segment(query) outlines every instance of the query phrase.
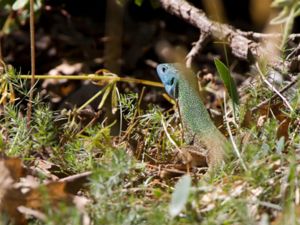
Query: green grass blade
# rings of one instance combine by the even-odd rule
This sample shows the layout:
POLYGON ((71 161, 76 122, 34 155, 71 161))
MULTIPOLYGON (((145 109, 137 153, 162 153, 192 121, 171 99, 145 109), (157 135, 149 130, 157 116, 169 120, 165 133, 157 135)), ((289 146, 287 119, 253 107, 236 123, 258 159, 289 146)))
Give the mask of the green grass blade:
POLYGON ((236 85, 233 79, 227 66, 222 63, 219 59, 215 59, 214 62, 217 69, 218 73, 220 76, 234 104, 238 105, 239 103, 239 98, 236 85))

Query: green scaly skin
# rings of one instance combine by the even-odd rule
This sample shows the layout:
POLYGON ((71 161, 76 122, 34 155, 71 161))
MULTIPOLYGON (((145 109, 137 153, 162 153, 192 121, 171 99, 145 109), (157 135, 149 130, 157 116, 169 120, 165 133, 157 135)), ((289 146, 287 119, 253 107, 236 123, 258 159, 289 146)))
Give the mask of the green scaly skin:
POLYGON ((185 135, 186 142, 190 142, 196 147, 205 146, 208 151, 208 162, 210 167, 215 167, 223 161, 225 156, 225 151, 229 143, 223 134, 216 128, 209 115, 201 99, 198 86, 198 80, 195 74, 191 71, 178 64, 160 64, 157 68, 157 72, 164 85, 167 92, 171 97, 178 98, 179 106, 182 119, 187 135, 185 135))

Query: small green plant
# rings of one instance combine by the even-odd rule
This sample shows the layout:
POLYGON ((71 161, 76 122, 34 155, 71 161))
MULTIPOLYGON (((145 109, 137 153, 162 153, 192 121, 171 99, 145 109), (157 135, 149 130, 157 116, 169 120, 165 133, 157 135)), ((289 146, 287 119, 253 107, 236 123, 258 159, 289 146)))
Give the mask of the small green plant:
POLYGON ((34 113, 32 126, 34 130, 33 133, 33 138, 35 143, 40 147, 46 148, 47 147, 52 147, 58 144, 58 139, 57 134, 58 136, 58 131, 54 124, 54 115, 53 113, 50 109, 48 105, 42 103, 38 103, 34 110, 34 113))
POLYGON ((2 120, 2 125, 5 130, 6 128, 7 136, 7 145, 6 143, 7 150, 7 154, 12 156, 27 154, 32 144, 32 143, 28 134, 28 131, 26 125, 26 118, 23 117, 19 115, 19 111, 18 107, 7 105, 4 111, 4 117, 2 120))

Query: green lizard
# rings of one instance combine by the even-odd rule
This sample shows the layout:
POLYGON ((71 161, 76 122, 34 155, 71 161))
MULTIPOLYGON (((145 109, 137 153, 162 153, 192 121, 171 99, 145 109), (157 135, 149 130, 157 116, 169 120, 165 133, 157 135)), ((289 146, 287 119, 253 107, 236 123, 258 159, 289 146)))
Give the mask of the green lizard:
POLYGON ((208 165, 213 168, 219 165, 224 160, 226 148, 230 145, 225 137, 216 127, 212 121, 200 97, 197 77, 192 71, 179 64, 159 64, 157 67, 157 72, 161 80, 165 87, 166 92, 172 97, 178 99, 179 107, 183 125, 184 125, 184 134, 185 142, 195 147, 192 148, 200 151, 202 145, 208 150, 207 159, 208 165))

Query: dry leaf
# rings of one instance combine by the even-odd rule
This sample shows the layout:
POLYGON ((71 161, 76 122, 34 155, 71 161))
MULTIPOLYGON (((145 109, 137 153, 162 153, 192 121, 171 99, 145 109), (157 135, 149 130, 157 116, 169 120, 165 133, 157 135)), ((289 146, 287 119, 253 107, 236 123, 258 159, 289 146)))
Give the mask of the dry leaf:
MULTIPOLYGON (((63 179, 59 181, 49 182, 46 184, 39 184, 34 176, 25 176, 26 172, 20 159, 12 158, 0 159, 0 211, 8 216, 14 224, 22 225, 27 223, 25 215, 28 216, 32 216, 45 221, 45 216, 43 213, 44 206, 49 205, 52 207, 57 207, 62 203, 74 205, 74 199, 75 195, 78 191, 88 180, 87 178, 91 175, 91 172, 87 172, 71 176, 63 179)), ((84 212, 84 207, 89 200, 82 198, 76 201, 75 201, 79 211, 84 212)), ((87 215, 85 215, 85 221, 89 221, 87 215)))
POLYGON ((290 123, 291 123, 291 119, 289 118, 287 118, 282 121, 281 122, 278 127, 277 130, 277 139, 279 139, 283 136, 285 139, 285 141, 287 141, 289 136, 288 132, 290 123))

